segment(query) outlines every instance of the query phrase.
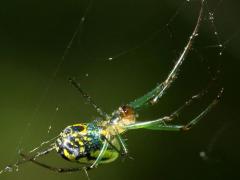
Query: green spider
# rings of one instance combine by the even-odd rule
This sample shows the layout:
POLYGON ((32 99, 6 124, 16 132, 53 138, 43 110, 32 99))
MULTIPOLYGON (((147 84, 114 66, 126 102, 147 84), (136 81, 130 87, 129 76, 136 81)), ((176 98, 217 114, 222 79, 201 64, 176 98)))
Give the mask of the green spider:
POLYGON ((171 123, 184 108, 189 105, 195 100, 201 97, 205 93, 200 93, 192 97, 182 106, 169 116, 150 121, 140 122, 136 121, 139 111, 149 106, 156 104, 170 86, 174 81, 182 63, 191 49, 192 44, 198 33, 198 30, 203 17, 203 6, 204 0, 202 0, 197 22, 188 42, 173 68, 170 72, 165 81, 143 96, 125 105, 120 107, 111 114, 110 115, 104 112, 80 86, 74 79, 70 79, 70 83, 78 90, 86 101, 95 108, 101 117, 101 119, 88 123, 83 123, 71 125, 65 128, 59 135, 48 142, 49 144, 52 140, 56 141, 48 146, 46 149, 39 152, 32 156, 20 153, 23 159, 12 165, 6 168, 13 168, 30 161, 40 166, 59 173, 80 171, 84 170, 85 172, 96 167, 100 164, 109 163, 115 160, 120 156, 128 156, 128 150, 124 141, 121 135, 129 130, 140 129, 146 129, 164 131, 184 131, 188 130, 199 122, 212 108, 219 100, 223 92, 222 88, 216 98, 196 117, 187 124, 185 125, 176 125, 171 123), (84 167, 70 168, 59 168, 50 166, 42 163, 37 160, 40 156, 43 156, 53 151, 55 151, 61 155, 66 160, 84 165, 84 167))

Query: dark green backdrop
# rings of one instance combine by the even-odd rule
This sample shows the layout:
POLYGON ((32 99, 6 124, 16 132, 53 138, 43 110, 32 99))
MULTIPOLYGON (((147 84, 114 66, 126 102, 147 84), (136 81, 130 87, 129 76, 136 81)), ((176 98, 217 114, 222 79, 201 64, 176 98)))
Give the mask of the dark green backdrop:
MULTIPOLYGON (((0 166, 2 167, 17 160, 17 153, 19 145, 23 151, 27 151, 47 139, 56 135, 67 125, 78 122, 88 122, 97 117, 96 112, 89 106, 85 104, 76 90, 69 85, 67 78, 74 76, 79 80, 82 85, 105 110, 109 113, 120 105, 128 102, 148 91, 165 78, 187 41, 196 21, 200 6, 197 1, 183 5, 178 14, 173 20, 169 27, 162 31, 152 39, 142 44, 147 39, 155 32, 166 25, 168 21, 184 1, 180 0, 117 0, 113 1, 107 0, 95 1, 89 12, 84 26, 76 38, 69 52, 60 67, 56 77, 54 73, 66 46, 78 24, 88 2, 81 0, 50 1, 30 0, 11 0, 0 2, 0 135, 0 166), (131 49, 137 45, 143 46, 111 61, 106 59, 123 51, 131 49), (47 133, 50 123, 53 131, 47 133), (54 110, 59 106, 59 112, 54 110)), ((177 123, 183 123, 190 120, 206 106, 214 98, 218 87, 225 86, 225 93, 220 104, 196 127, 187 133, 161 132, 141 130, 130 132, 126 135, 130 154, 135 160, 118 161, 100 167, 89 173, 92 180, 111 179, 119 180, 126 179, 160 179, 164 180, 195 179, 237 179, 239 166, 239 91, 239 36, 231 36, 240 29, 238 21, 239 7, 236 0, 224 0, 218 6, 218 1, 213 0, 208 4, 210 9, 216 8, 215 21, 221 42, 227 42, 221 57, 217 48, 207 48, 218 44, 211 25, 206 19, 202 25, 198 39, 195 43, 194 49, 183 65, 176 82, 162 99, 158 105, 143 111, 140 115, 140 120, 151 120, 170 113, 183 104, 186 99, 206 86, 211 78, 207 69, 211 67, 210 72, 215 72, 220 60, 221 70, 218 81, 202 101, 185 110, 177 123), (200 152, 206 152, 206 158, 200 158, 200 152)), ((45 180, 64 179, 86 179, 82 173, 66 174, 56 174, 29 163, 20 167, 19 172, 1 175, 0 180, 25 179, 45 180)), ((43 162, 54 165, 67 167, 72 165, 54 154, 41 158, 43 162)))

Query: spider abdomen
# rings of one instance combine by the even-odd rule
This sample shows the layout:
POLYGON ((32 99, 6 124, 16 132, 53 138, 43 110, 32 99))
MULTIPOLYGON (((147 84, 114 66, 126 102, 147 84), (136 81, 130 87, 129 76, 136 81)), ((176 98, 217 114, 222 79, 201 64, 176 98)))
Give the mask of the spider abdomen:
MULTIPOLYGON (((83 163, 90 163, 94 162, 97 158, 100 151, 103 146, 103 140, 101 137, 101 128, 92 123, 87 123, 89 124, 77 124, 70 126, 69 126, 60 134, 60 138, 58 138, 56 144, 57 148, 57 152, 65 159, 69 161, 73 161, 83 163)), ((101 161, 101 163, 108 162, 110 162, 114 160, 118 157, 118 153, 112 149, 108 148, 103 157, 101 161)))

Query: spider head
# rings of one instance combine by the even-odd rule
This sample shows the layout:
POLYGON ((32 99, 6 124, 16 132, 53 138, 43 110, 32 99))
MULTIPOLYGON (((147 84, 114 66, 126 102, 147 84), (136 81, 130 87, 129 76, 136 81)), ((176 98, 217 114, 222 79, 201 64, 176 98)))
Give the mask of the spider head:
POLYGON ((128 125, 134 123, 136 119, 136 115, 132 107, 128 106, 129 105, 125 105, 120 107, 119 108, 119 114, 121 118, 120 123, 124 125, 128 125))
POLYGON ((116 130, 115 132, 116 129, 118 133, 122 133, 125 132, 125 126, 135 123, 137 115, 132 107, 127 105, 122 105, 124 106, 120 106, 112 115, 112 118, 110 122, 112 126, 111 125, 108 129, 108 131, 112 133, 110 134, 115 134, 116 130), (112 127, 113 126, 115 130, 113 131, 111 131, 112 127))

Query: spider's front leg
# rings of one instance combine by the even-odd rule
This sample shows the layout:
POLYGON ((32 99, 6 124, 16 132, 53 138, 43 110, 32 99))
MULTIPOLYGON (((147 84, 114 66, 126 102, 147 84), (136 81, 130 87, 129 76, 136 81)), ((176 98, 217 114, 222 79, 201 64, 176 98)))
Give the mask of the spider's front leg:
POLYGON ((166 124, 166 120, 170 120, 168 119, 171 118, 171 115, 156 120, 150 121, 140 122, 129 125, 125 127, 126 129, 127 130, 144 128, 145 129, 155 130, 170 131, 184 131, 188 130, 198 123, 202 118, 206 116, 206 115, 219 101, 223 93, 223 89, 224 91, 223 87, 218 94, 216 99, 215 99, 197 116, 187 124, 185 125, 175 125, 169 124, 171 125, 166 124))
POLYGON ((69 82, 78 90, 86 102, 90 104, 101 116, 102 117, 106 119, 109 119, 110 117, 107 113, 102 110, 102 108, 101 108, 97 105, 89 94, 83 90, 80 84, 73 78, 69 78, 69 82))
POLYGON ((170 122, 174 120, 179 117, 179 116, 185 108, 189 106, 196 101, 200 99, 207 93, 207 89, 202 90, 200 93, 199 93, 192 96, 180 107, 170 115, 163 118, 164 122, 170 122))
POLYGON ((152 104, 156 104, 158 101, 166 91, 171 85, 174 81, 176 79, 177 73, 180 69, 181 66, 183 62, 186 58, 191 49, 193 43, 197 36, 199 29, 200 24, 203 18, 203 14, 204 0, 201 0, 201 9, 200 9, 198 17, 197 22, 193 31, 183 51, 176 62, 173 68, 170 72, 165 81, 160 84, 155 88, 154 89, 143 96, 129 103, 129 107, 130 106, 136 111, 138 111, 145 107, 146 107, 152 104))

